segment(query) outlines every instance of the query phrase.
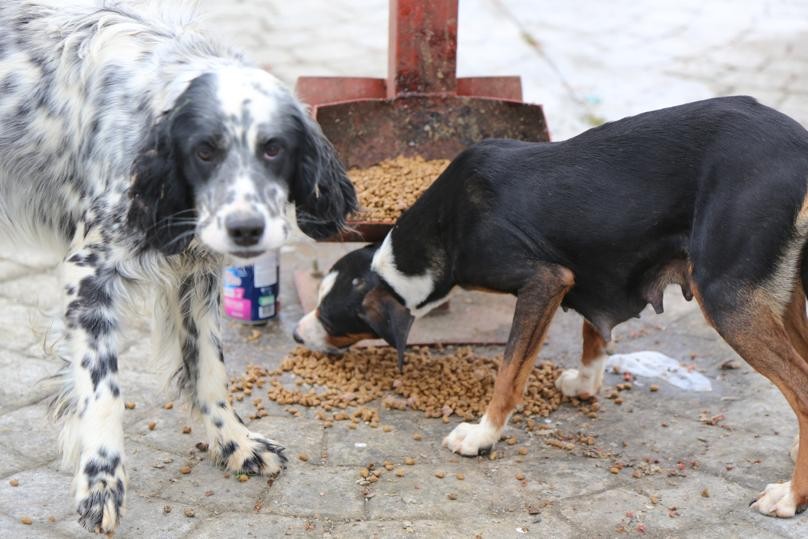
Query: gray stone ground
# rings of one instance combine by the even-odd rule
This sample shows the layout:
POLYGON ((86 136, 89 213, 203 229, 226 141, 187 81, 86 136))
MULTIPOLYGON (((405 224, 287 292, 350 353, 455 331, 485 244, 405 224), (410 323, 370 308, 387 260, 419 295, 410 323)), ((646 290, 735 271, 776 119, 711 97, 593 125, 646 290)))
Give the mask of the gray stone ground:
MULTIPOLYGON (((241 483, 213 468, 194 448, 202 429, 179 403, 170 412, 161 406, 174 397, 149 363, 145 324, 133 323, 120 364, 125 398, 138 406, 126 414, 129 476, 128 513, 119 532, 122 537, 267 537, 290 536, 375 537, 522 537, 608 537, 639 534, 640 523, 651 537, 808 537, 808 517, 779 520, 754 514, 745 506, 766 483, 787 479, 793 466, 786 454, 797 424, 778 390, 744 364, 732 371, 718 367, 736 356, 703 321, 696 307, 669 293, 664 316, 648 314, 615 330, 616 351, 657 350, 693 364, 714 382, 712 393, 689 393, 663 383, 658 394, 647 391, 651 380, 640 380, 620 407, 603 398, 603 412, 593 421, 567 405, 551 416, 550 427, 565 433, 595 434, 597 447, 614 455, 608 459, 588 458, 580 447, 570 452, 544 445, 543 437, 511 428, 519 446, 500 445, 501 460, 461 459, 440 448, 440 439, 454 427, 412 412, 381 411, 383 423, 395 426, 390 434, 365 426, 349 431, 342 423, 324 431, 308 412, 295 419, 277 406, 250 427, 285 443, 291 458, 289 469, 270 486, 260 478, 241 483), (388 475, 368 489, 357 483, 359 468, 369 462, 398 461, 410 455, 418 460, 401 480, 388 475), (631 476, 647 457, 658 462, 659 472, 638 479, 631 476), (616 475, 608 470, 616 461, 629 465, 616 475), (699 418, 722 416, 717 425, 708 425, 699 418), (313 457, 305 464, 294 457, 301 451, 313 457), (194 467, 189 476, 178 473, 185 463, 194 467), (438 468, 451 474, 443 480, 433 477, 438 468), (527 457, 515 453, 518 446, 530 448, 527 457), (191 435, 180 434, 183 425, 193 426, 191 435), (417 430, 425 435, 420 443, 411 437, 417 430), (450 475, 463 471, 464 482, 450 475)), ((634 2, 629 0, 561 2, 518 0, 462 0, 460 19, 460 74, 521 74, 527 100, 543 103, 555 139, 570 137, 592 124, 657 107, 714 95, 749 93, 808 124, 808 1, 789 0, 634 2)), ((58 468, 55 427, 45 419, 44 389, 36 383, 59 367, 42 344, 59 294, 53 270, 29 267, 32 259, 6 251, 0 266, 0 379, 0 518, 0 537, 84 537, 75 520, 68 493, 70 476, 58 468), (34 519, 30 527, 18 523, 23 515, 34 519)), ((290 83, 300 74, 385 75, 386 2, 312 1, 202 1, 198 3, 210 30, 244 48, 290 83)), ((305 244, 286 249, 283 261, 283 313, 255 342, 247 342, 248 329, 227 323, 227 362, 234 375, 251 362, 272 366, 292 347, 290 331, 301 312, 291 284, 292 268, 308 268, 314 257, 325 267, 348 247, 305 244)), ((579 321, 572 313, 557 317, 542 356, 570 367, 577 364, 579 321)), ((618 375, 608 374, 606 387, 620 383, 618 375)))

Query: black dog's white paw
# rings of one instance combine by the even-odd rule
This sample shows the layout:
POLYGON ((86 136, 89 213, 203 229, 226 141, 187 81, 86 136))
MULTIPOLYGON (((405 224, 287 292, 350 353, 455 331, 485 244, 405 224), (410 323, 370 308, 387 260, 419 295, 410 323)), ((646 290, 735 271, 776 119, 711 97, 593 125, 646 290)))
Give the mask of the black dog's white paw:
POLYGON ((214 458, 230 471, 243 474, 271 476, 276 475, 286 467, 287 459, 284 453, 284 448, 275 442, 260 435, 245 430, 244 435, 232 440, 221 441, 216 444, 217 448, 214 458))
POLYGON ((111 455, 101 448, 93 457, 87 458, 76 476, 77 485, 76 490, 77 511, 79 515, 79 523, 90 532, 101 533, 113 532, 118 525, 123 514, 125 498, 126 482, 125 470, 119 455, 115 454, 111 455))

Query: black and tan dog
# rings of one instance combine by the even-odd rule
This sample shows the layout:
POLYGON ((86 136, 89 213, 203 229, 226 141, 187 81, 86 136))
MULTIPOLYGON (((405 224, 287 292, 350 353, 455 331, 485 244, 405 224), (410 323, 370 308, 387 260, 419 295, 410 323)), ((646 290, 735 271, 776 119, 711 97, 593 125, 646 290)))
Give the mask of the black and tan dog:
POLYGON ((680 285, 686 298, 696 297, 707 320, 744 359, 778 386, 796 413, 800 428, 799 448, 792 481, 769 484, 752 505, 760 512, 789 518, 808 504, 808 324, 805 306, 808 265, 804 258, 808 236, 808 132, 793 120, 745 96, 713 99, 647 113, 599 126, 565 142, 536 144, 505 140, 488 140, 461 153, 412 207, 403 214, 382 244, 354 251, 338 261, 321 285, 319 307, 300 321, 294 336, 311 347, 335 351, 364 338, 380 336, 402 351, 412 319, 444 300, 454 286, 480 288, 517 295, 514 319, 492 400, 479 424, 460 423, 443 442, 453 451, 472 456, 493 446, 520 398, 546 330, 558 306, 574 309, 584 317, 582 370, 566 372, 557 382, 566 395, 594 396, 602 381, 604 347, 614 326, 638 314, 648 303, 661 312, 663 288, 672 283, 680 285))

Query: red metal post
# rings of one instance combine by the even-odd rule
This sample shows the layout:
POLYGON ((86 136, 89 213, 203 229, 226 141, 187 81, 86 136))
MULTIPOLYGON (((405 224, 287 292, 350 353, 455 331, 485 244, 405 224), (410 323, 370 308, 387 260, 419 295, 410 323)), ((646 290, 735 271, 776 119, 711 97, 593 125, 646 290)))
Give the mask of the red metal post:
POLYGON ((458 0, 390 0, 389 27, 389 70, 387 84, 387 98, 410 94, 455 94, 457 90, 456 67, 457 48, 458 8, 458 0))

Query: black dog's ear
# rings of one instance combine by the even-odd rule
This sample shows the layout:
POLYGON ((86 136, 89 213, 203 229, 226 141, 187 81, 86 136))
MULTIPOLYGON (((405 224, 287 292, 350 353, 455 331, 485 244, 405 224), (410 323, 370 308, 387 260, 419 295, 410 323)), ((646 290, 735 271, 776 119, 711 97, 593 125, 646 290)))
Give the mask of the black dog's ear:
POLYGON ((347 177, 344 169, 333 147, 323 134, 320 128, 302 109, 296 119, 302 140, 297 155, 296 171, 290 191, 290 199, 296 206, 298 227, 306 234, 315 239, 324 239, 332 236, 344 228, 346 216, 357 209, 357 201, 354 187, 347 177))
POLYGON ((184 250, 192 240, 195 228, 195 214, 191 189, 182 172, 174 151, 170 133, 170 118, 164 117, 153 127, 145 145, 133 163, 132 174, 132 184, 129 191, 131 202, 127 218, 129 225, 145 233, 145 246, 157 249, 168 255, 176 254, 184 250))
POLYGON ((404 357, 408 335, 414 319, 409 310, 403 305, 388 291, 380 287, 376 287, 365 296, 360 314, 360 318, 365 321, 376 334, 397 350, 398 354, 398 365, 399 371, 403 371, 404 357))

